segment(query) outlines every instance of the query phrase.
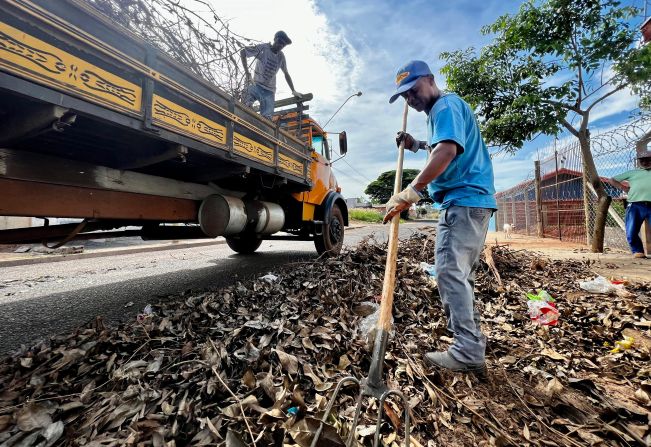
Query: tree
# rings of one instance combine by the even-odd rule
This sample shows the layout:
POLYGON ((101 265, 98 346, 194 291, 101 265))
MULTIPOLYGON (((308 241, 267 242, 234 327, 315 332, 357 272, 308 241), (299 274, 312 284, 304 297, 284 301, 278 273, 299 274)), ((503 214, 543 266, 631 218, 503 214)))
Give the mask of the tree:
MULTIPOLYGON (((389 171, 386 171, 380 174, 377 179, 370 183, 365 190, 364 193, 370 197, 372 203, 383 204, 387 202, 393 194, 395 180, 396 170, 389 171)), ((412 169, 404 169, 402 179, 402 189, 406 188, 415 178, 419 174, 420 170, 412 169)), ((429 201, 431 203, 432 201, 429 197, 426 190, 421 192, 427 197, 418 202, 420 203, 429 201)), ((408 219, 408 210, 400 214, 403 219, 408 219)))
POLYGON ((441 54, 446 63, 442 71, 447 77, 448 86, 475 107, 484 137, 490 145, 500 146, 507 151, 514 152, 539 133, 554 135, 566 130, 576 137, 580 144, 586 178, 598 196, 595 227, 592 232, 592 251, 603 251, 604 230, 610 199, 597 173, 590 146, 590 116, 595 106, 628 86, 647 101, 651 95, 651 45, 635 48, 636 27, 629 21, 637 12, 636 8, 622 6, 617 0, 528 0, 515 15, 504 15, 494 23, 481 29, 484 34, 495 34, 494 40, 477 54, 473 48, 441 54))

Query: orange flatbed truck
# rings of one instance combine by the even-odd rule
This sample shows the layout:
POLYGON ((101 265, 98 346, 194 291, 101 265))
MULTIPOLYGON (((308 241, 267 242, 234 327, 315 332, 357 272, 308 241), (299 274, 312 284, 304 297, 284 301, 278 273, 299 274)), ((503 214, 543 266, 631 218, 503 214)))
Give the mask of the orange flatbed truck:
MULTIPOLYGON (((73 240, 137 235, 145 239, 171 239, 223 237, 235 252, 253 253, 265 239, 313 240, 319 254, 340 252, 349 214, 331 167, 331 153, 326 132, 306 114, 303 103, 268 120, 188 70, 129 31, 117 25, 80 0, 3 0, 0 4, 0 215, 47 218, 76 218, 81 222, 0 231, 0 244, 39 242, 61 244, 73 240)), ((347 147, 345 132, 338 135, 339 153, 345 154, 347 147)))

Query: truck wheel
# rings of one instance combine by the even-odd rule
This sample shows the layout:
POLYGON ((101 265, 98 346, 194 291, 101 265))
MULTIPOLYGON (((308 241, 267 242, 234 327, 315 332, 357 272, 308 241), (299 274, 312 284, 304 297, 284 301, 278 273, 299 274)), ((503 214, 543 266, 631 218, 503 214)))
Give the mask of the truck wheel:
POLYGON ((332 207, 330 215, 325 217, 324 222, 322 235, 316 235, 314 240, 316 249, 319 255, 326 253, 329 256, 334 256, 340 253, 343 245, 344 237, 344 221, 342 212, 339 206, 336 204, 332 207))
POLYGON ((226 237, 226 241, 229 247, 234 251, 241 254, 252 254, 261 246, 262 240, 255 237, 256 236, 250 236, 234 237, 226 237))

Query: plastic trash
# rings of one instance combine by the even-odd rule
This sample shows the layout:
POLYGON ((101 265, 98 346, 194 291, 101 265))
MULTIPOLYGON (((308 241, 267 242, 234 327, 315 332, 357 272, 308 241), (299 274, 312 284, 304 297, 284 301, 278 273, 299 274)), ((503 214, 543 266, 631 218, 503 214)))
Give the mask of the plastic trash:
MULTIPOLYGON (((375 341, 376 329, 380 314, 380 308, 379 304, 370 302, 365 302, 364 304, 375 307, 375 311, 362 319, 358 327, 359 334, 363 337, 365 337, 368 349, 371 350, 375 341)), ((391 325, 393 328, 393 317, 392 315, 391 325)), ((392 329, 391 334, 394 333, 392 329)))
POLYGON ((278 276, 268 273, 268 274, 261 277, 259 278, 271 284, 272 283, 278 280, 278 276))
POLYGON ((292 407, 288 409, 287 412, 290 416, 294 416, 298 414, 299 412, 299 408, 297 407, 292 407))
POLYGON ((421 269, 422 269, 430 276, 435 278, 436 276, 436 266, 433 264, 429 264, 421 261, 420 265, 421 269))
POLYGON ((544 301, 548 302, 553 303, 556 301, 554 299, 547 291, 543 290, 539 290, 538 294, 527 293, 527 297, 529 300, 538 301, 544 301))
POLYGON ((550 326, 555 325, 558 323, 559 312, 554 303, 555 301, 553 297, 547 292, 541 289, 537 294, 527 293, 528 303, 527 301, 529 315, 532 321, 541 325, 546 325, 550 326))
POLYGON ((143 310, 143 312, 137 315, 137 321, 142 322, 154 314, 151 304, 147 304, 143 310))
POLYGON ((634 344, 634 338, 630 336, 624 336, 623 340, 615 342, 615 348, 611 350, 610 349, 610 353, 618 353, 622 351, 627 350, 632 348, 634 344))
POLYGON ((580 288, 590 293, 605 294, 615 293, 619 296, 624 297, 632 296, 633 294, 626 290, 624 283, 618 281, 614 283, 602 276, 597 276, 595 279, 587 281, 580 281, 579 284, 580 288))
POLYGON ((602 276, 597 276, 594 280, 584 281, 579 282, 580 288, 591 293, 596 293, 607 294, 615 291, 617 286, 609 281, 609 280, 602 276))

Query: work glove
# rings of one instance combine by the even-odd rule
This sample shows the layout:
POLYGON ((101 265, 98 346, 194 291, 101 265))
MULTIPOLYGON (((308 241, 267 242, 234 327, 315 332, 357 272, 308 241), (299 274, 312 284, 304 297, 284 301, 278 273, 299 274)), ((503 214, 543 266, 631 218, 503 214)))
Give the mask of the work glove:
POLYGON ((399 193, 392 196, 386 204, 386 214, 383 219, 384 225, 388 222, 397 214, 408 208, 413 204, 418 202, 421 198, 421 196, 411 184, 409 186, 399 193))
POLYGON ((247 71, 245 74, 245 79, 247 84, 251 84, 252 82, 252 78, 250 72, 247 71))
POLYGON ((300 99, 303 97, 303 94, 298 92, 294 90, 292 90, 292 95, 300 99))
POLYGON ((421 142, 415 139, 408 133, 402 131, 398 131, 396 138, 396 143, 398 148, 404 139, 404 148, 409 150, 415 153, 421 148, 421 142))

